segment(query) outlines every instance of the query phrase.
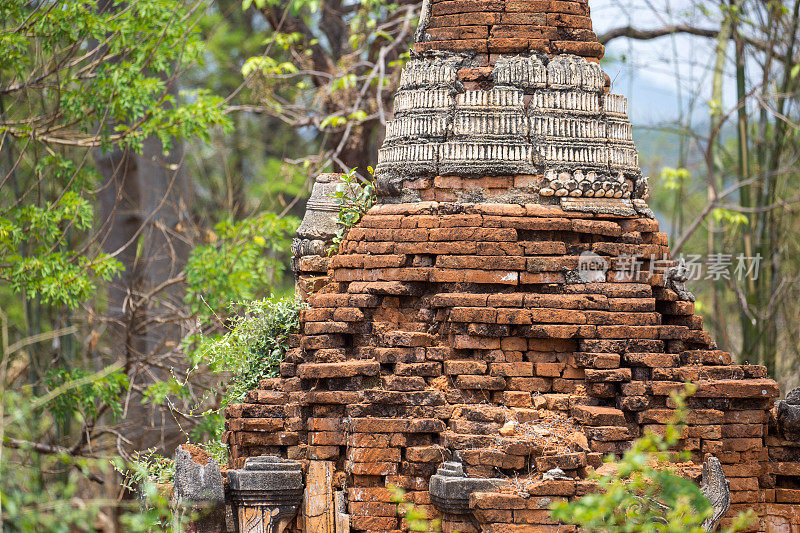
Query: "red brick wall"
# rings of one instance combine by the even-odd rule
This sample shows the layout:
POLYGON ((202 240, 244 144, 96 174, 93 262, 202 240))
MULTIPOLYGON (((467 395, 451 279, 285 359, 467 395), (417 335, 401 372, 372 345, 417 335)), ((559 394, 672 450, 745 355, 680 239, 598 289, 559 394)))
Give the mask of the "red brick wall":
POLYGON ((593 32, 588 2, 584 0, 576 1, 547 0, 433 0, 431 6, 431 17, 427 29, 427 40, 414 45, 415 51, 443 50, 457 52, 477 52, 478 63, 489 65, 493 55, 524 53, 532 50, 550 54, 572 54, 596 61, 603 57, 604 49, 593 32))
POLYGON ((698 464, 710 453, 720 458, 731 485, 733 512, 755 506, 763 519, 785 520, 786 510, 774 503, 797 501, 799 492, 790 484, 800 465, 793 445, 768 436, 769 414, 779 390, 760 365, 734 365, 729 354, 716 349, 690 302, 679 301, 675 293, 665 288, 662 274, 631 276, 614 257, 629 253, 650 259, 669 259, 667 239, 653 219, 567 212, 553 206, 494 204, 438 204, 434 202, 377 206, 349 233, 340 254, 331 259, 330 284, 311 298, 301 317, 302 336, 281 367, 281 378, 266 381, 241 404, 230 406, 227 413, 232 465, 240 466, 244 457, 268 452, 302 460, 328 460, 336 462, 338 488, 347 490, 352 529, 359 531, 393 531, 403 527, 385 487, 391 483, 409 490, 409 498, 434 515, 427 491, 428 478, 457 449, 469 475, 523 477, 527 498, 511 489, 474 498, 475 523, 447 516, 446 530, 517 531, 501 524, 550 525, 547 509, 539 508, 541 497, 573 497, 592 489, 583 479, 606 452, 619 453, 646 429, 662 431, 674 405, 668 395, 688 380, 697 384, 683 445, 698 464), (608 258, 611 266, 603 283, 567 283, 581 253, 588 250, 608 258), (574 481, 542 483, 541 471, 560 466, 574 481), (562 427, 543 440, 536 427, 562 427))

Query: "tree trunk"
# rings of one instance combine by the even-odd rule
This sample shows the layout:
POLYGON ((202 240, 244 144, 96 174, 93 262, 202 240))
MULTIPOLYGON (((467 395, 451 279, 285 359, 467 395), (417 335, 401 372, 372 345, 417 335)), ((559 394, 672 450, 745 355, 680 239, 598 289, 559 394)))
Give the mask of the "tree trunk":
MULTIPOLYGON (((110 345, 114 357, 124 363, 133 385, 145 387, 158 380, 170 379, 168 373, 151 368, 146 362, 164 347, 175 346, 181 339, 180 327, 170 324, 143 328, 142 323, 151 316, 166 314, 163 304, 166 300, 182 301, 182 289, 175 285, 158 293, 144 309, 131 307, 131 296, 145 292, 179 273, 185 264, 189 250, 186 240, 180 237, 188 226, 188 212, 192 196, 191 182, 183 164, 183 147, 179 144, 167 155, 157 138, 146 139, 141 155, 119 150, 107 154, 95 153, 98 170, 106 181, 101 196, 102 220, 108 222, 103 248, 110 253, 122 249, 118 257, 126 270, 108 285, 108 313, 112 320, 110 345)), ((126 420, 130 427, 126 437, 132 440, 132 449, 143 449, 160 445, 168 455, 183 439, 174 420, 164 420, 159 411, 141 404, 140 397, 134 397, 127 404, 126 420)))

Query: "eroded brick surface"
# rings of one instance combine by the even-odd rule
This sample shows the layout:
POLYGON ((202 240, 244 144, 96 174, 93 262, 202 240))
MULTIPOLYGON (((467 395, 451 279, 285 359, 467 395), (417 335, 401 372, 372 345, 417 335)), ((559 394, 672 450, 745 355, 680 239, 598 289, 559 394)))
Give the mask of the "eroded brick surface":
MULTIPOLYGON (((682 444, 698 465, 709 453, 719 458, 730 482, 734 512, 751 506, 761 514, 761 529, 768 521, 793 520, 785 507, 800 500, 792 480, 800 473, 800 447, 769 433, 770 410, 779 391, 762 366, 732 364, 730 355, 719 350, 691 317, 695 307, 676 298, 659 277, 638 280, 620 279, 613 261, 604 281, 569 283, 547 277, 575 268, 574 258, 587 250, 614 250, 624 237, 627 250, 670 260, 655 223, 628 218, 549 211, 517 205, 442 205, 433 203, 377 206, 350 233, 330 265, 328 286, 311 296, 301 318, 301 332, 281 369, 281 378, 266 380, 245 401, 227 409, 231 464, 239 467, 245 457, 269 452, 300 460, 335 460, 341 486, 347 488, 351 526, 358 531, 393 531, 403 528, 385 489, 390 483, 409 490, 409 497, 425 503, 428 478, 457 451, 469 476, 525 478, 524 498, 507 486, 499 493, 473 494, 475 515, 483 531, 509 531, 532 526, 554 531, 570 530, 551 522, 547 508, 539 508, 541 498, 571 498, 593 490, 582 480, 606 453, 622 453, 645 429, 662 433, 674 407, 670 394, 692 380, 697 386, 682 444), (541 480, 542 472, 559 467, 573 480, 541 480), (430 248, 431 243, 447 243, 448 247, 430 248)), ((456 517, 446 517, 445 528, 469 531, 456 517)), ((437 514, 428 502, 418 506, 437 514)))
POLYGON ((592 28, 589 5, 586 0, 571 1, 555 0, 433 0, 431 4, 431 14, 424 40, 413 45, 416 52, 442 50, 456 52, 468 51, 483 54, 483 64, 489 65, 493 54, 525 53, 532 50, 550 54, 572 54, 596 61, 603 57, 604 50, 592 28))

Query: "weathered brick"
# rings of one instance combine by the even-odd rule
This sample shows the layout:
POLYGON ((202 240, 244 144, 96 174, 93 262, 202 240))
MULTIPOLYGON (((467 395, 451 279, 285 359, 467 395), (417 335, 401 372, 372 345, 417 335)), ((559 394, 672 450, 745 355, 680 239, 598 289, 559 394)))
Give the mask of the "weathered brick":
POLYGON ((463 335, 456 335, 453 342, 453 347, 457 349, 476 349, 491 350, 500 348, 500 339, 487 337, 479 337, 463 335))
POLYGON ((446 460, 449 455, 449 452, 439 445, 431 445, 429 446, 422 446, 408 447, 406 450, 406 457, 409 461, 422 462, 434 462, 438 463, 446 460))
POLYGON ((515 257, 488 255, 465 255, 461 256, 457 255, 449 256, 438 256, 436 262, 436 266, 440 268, 471 269, 496 270, 524 270, 526 265, 526 260, 522 257, 515 257))
POLYGON ((424 390, 427 385, 424 378, 416 376, 403 376, 390 375, 382 377, 383 386, 387 389, 399 391, 415 391, 424 390))
POLYGON ((421 363, 398 363, 395 367, 395 373, 399 376, 414 376, 435 377, 441 375, 442 371, 442 367, 441 363, 435 362, 425 362, 421 363))
POLYGON ((376 361, 360 361, 355 360, 333 363, 304 363, 299 366, 300 378, 307 379, 340 378, 362 375, 367 376, 372 376, 377 375, 380 369, 380 364, 376 361))
POLYGON ((546 378, 532 377, 511 377, 508 381, 508 390, 513 390, 531 392, 538 392, 542 393, 549 392, 552 388, 552 381, 546 378))
POLYGON ((617 409, 608 407, 580 405, 577 405, 571 408, 571 414, 575 419, 584 424, 590 426, 626 426, 626 420, 623 412, 617 409))
POLYGON ((528 407, 532 406, 532 400, 530 392, 520 391, 502 391, 501 399, 502 404, 511 407, 528 407))
POLYGON ((406 419, 384 418, 356 418, 349 421, 350 427, 350 431, 364 433, 438 433, 444 430, 444 424, 441 420, 435 419, 406 419))
POLYGON ((479 509, 526 509, 525 499, 517 495, 486 492, 471 493, 470 500, 470 506, 479 509))
POLYGON ((632 379, 631 374, 631 368, 617 368, 615 369, 602 370, 600 369, 586 369, 585 372, 587 382, 620 382, 629 381, 632 379))
POLYGON ((534 376, 534 364, 530 362, 514 362, 512 363, 490 363, 490 374, 496 376, 512 377, 513 376, 534 376))
POLYGON ((390 462, 399 462, 401 458, 400 450, 396 448, 377 448, 372 447, 368 448, 348 448, 347 459, 353 462, 365 462, 369 463, 390 462))
POLYGON ((358 516, 354 515, 350 517, 350 524, 352 528, 363 531, 388 531, 397 530, 398 522, 398 517, 368 516, 358 516))
POLYGON ((497 315, 497 310, 493 308, 477 307, 454 307, 450 313, 450 320, 456 322, 470 322, 495 323, 497 315))
POLYGON ((535 375, 541 377, 560 377, 565 367, 565 363, 535 363, 535 375))
POLYGON ((641 366, 655 368, 665 368, 674 366, 677 362, 677 356, 672 354, 660 353, 626 353, 624 356, 624 361, 631 366, 641 366))
POLYGON ((539 471, 545 472, 554 468, 560 468, 563 470, 572 470, 586 466, 586 454, 583 452, 576 452, 578 453, 573 453, 536 457, 536 464, 539 471))
POLYGON ((628 428, 624 426, 599 426, 595 427, 589 427, 585 428, 586 436, 591 440, 603 442, 629 440, 633 438, 628 428))
POLYGON ((462 389, 493 390, 502 390, 506 385, 506 381, 503 377, 493 376, 467 375, 459 375, 454 378, 453 383, 455 387, 462 389))

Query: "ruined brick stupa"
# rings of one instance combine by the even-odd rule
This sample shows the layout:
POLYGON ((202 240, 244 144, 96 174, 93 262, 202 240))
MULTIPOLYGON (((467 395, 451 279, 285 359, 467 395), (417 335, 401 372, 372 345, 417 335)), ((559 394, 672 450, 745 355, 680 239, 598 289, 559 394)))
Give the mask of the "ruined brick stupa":
MULTIPOLYGON (((407 527, 389 498, 388 484, 400 486, 418 507, 444 519, 444 531, 563 531, 548 517, 550 499, 579 497, 592 487, 584 479, 605 453, 620 453, 646 429, 662 430, 674 407, 668 395, 690 380, 697 385, 683 444, 698 466, 711 455, 719 460, 730 485, 730 514, 751 507, 759 514, 758 529, 788 531, 800 524, 793 503, 800 502, 800 453, 787 429, 769 422, 778 388, 762 366, 734 364, 703 329, 679 267, 671 260, 666 238, 646 205, 647 183, 639 169, 624 97, 609 92, 609 80, 598 64, 604 52, 592 31, 587 1, 537 0, 435 0, 425 3, 411 61, 405 66, 376 170, 380 201, 349 234, 328 266, 326 285, 308 297, 297 344, 281 367, 281 378, 267 380, 227 412, 232 467, 241 467, 246 458, 268 453, 303 463, 306 503, 288 527, 294 531, 396 531, 407 527)), ((324 258, 298 258, 319 270, 324 258)))

